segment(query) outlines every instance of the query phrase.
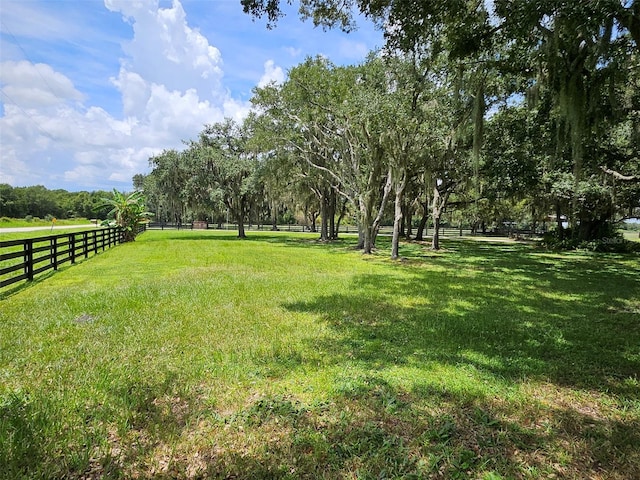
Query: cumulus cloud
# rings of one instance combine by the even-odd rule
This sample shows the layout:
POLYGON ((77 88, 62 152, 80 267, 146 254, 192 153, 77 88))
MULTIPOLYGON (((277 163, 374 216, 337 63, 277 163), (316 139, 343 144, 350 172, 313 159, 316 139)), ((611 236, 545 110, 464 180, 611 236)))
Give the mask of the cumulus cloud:
POLYGON ((83 96, 74 86, 70 79, 54 70, 48 65, 40 63, 34 64, 27 61, 5 61, 0 64, 0 82, 4 94, 23 108, 29 108, 46 107, 71 101, 81 101, 83 96))
MULTIPOLYGON (((195 138, 205 125, 230 117, 240 120, 249 113, 250 103, 233 99, 223 85, 223 64, 220 52, 198 31, 189 26, 185 12, 180 2, 174 0, 170 8, 160 8, 157 0, 105 0, 105 7, 119 14, 132 28, 132 38, 123 44, 119 72, 109 79, 121 102, 121 118, 99 106, 84 104, 88 97, 80 92, 68 77, 46 64, 23 61, 1 63, 0 74, 5 113, 0 118, 0 140, 2 144, 0 181, 15 185, 41 183, 55 179, 84 187, 111 188, 113 181, 129 185, 134 174, 147 171, 149 158, 166 148, 181 148, 183 140, 195 138)), ((284 74, 273 62, 266 62, 263 81, 282 81, 284 74)))
POLYGON ((207 39, 200 32, 189 27, 184 9, 179 1, 175 0, 170 8, 159 8, 157 0, 105 0, 105 6, 112 11, 121 13, 124 19, 133 26, 134 38, 122 46, 127 56, 122 62, 124 71, 134 71, 147 81, 164 85, 170 90, 184 91, 194 87, 198 92, 218 94, 223 74, 221 52, 214 46, 210 45, 207 39))
POLYGON ((264 65, 264 73, 260 79, 258 83, 258 87, 262 88, 271 83, 281 84, 284 80, 285 76, 284 72, 281 67, 275 65, 275 62, 272 60, 267 60, 264 65))
POLYGON ((153 132, 164 145, 171 138, 191 138, 201 130, 204 124, 221 120, 225 117, 241 118, 248 113, 249 103, 232 100, 222 84, 223 73, 221 52, 198 31, 189 27, 184 9, 178 0, 174 0, 170 8, 159 8, 158 0, 105 0, 105 6, 112 11, 120 13, 133 27, 133 38, 123 46, 126 57, 122 59, 119 75, 111 80, 121 93, 125 115, 136 120, 146 136, 154 137, 153 132))

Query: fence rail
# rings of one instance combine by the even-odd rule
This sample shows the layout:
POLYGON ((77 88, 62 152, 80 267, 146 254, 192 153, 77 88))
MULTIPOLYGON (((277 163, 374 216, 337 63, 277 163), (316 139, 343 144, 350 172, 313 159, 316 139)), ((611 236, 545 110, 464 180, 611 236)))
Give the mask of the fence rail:
POLYGON ((37 275, 52 269, 57 271, 59 266, 69 262, 73 264, 82 259, 98 253, 119 244, 122 240, 122 233, 119 227, 104 228, 33 238, 0 241, 0 289, 21 281, 31 281, 37 275))
MULTIPOLYGON (((155 230, 174 229, 190 230, 200 229, 236 231, 238 226, 234 223, 225 223, 187 222, 180 223, 158 222, 150 222, 146 228, 155 230)), ((308 232, 319 233, 320 229, 319 225, 316 226, 316 230, 312 231, 307 225, 301 224, 281 224, 277 226, 278 231, 303 232, 308 232)), ((468 228, 463 228, 462 233, 458 227, 446 226, 448 227, 440 227, 440 234, 444 236, 450 236, 471 235, 471 230, 468 228)), ((252 224, 244 226, 246 231, 269 231, 273 230, 272 224, 252 224)), ((358 233, 358 227, 353 225, 341 225, 339 229, 339 233, 358 233)), ((387 235, 393 232, 393 225, 384 225, 380 227, 379 234, 387 235)), ((433 233, 433 229, 431 226, 425 234, 427 236, 433 233)), ((505 232, 500 234, 506 235, 505 232)))

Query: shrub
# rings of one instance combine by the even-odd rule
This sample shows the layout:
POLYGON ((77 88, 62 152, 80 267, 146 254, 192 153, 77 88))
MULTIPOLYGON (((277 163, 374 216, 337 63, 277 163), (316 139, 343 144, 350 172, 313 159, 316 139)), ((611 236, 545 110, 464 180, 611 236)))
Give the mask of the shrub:
POLYGON ((540 245, 552 250, 583 250, 595 252, 610 253, 631 253, 640 252, 640 242, 634 242, 626 240, 620 232, 610 232, 608 236, 592 240, 581 240, 572 235, 571 229, 565 229, 563 238, 560 238, 557 232, 548 232, 544 234, 540 245))

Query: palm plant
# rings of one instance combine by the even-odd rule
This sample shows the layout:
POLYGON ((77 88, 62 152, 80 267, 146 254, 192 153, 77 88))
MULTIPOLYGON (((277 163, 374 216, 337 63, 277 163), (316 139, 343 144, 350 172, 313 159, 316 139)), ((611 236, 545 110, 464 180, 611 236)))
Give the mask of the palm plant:
POLYGON ((138 231, 138 225, 143 221, 149 218, 153 213, 146 211, 145 199, 141 191, 137 191, 127 195, 121 193, 114 189, 113 192, 113 198, 103 198, 103 206, 108 206, 112 209, 108 212, 108 218, 114 218, 116 224, 123 229, 123 242, 134 241, 138 231))

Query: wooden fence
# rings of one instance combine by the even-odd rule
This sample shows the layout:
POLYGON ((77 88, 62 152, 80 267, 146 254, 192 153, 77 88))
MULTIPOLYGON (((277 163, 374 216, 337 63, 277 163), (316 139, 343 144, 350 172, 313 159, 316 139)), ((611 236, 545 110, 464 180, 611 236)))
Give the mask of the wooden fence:
MULTIPOLYGON (((215 223, 197 222, 171 223, 167 222, 151 222, 147 225, 147 229, 158 230, 172 229, 191 230, 203 229, 216 230, 228 230, 231 232, 237 231, 237 224, 233 223, 225 223, 219 224, 215 223)), ((312 232, 307 225, 297 224, 282 224, 277 226, 278 231, 287 232, 298 232, 315 233, 319 234, 320 230, 320 226, 316 225, 316 231, 312 232)), ((440 235, 450 237, 464 235, 471 235, 470 228, 464 228, 461 234, 459 227, 440 227, 440 235)), ((249 225, 245 225, 245 231, 271 231, 273 228, 271 224, 253 224, 249 225)), ((355 234, 358 233, 358 227, 351 225, 340 225, 339 233, 355 234)), ((393 225, 382 225, 378 233, 382 235, 391 235, 393 231, 393 225)), ((425 237, 433 234, 433 228, 429 228, 425 233, 425 237)))
POLYGON ((0 289, 24 280, 31 281, 37 275, 52 269, 57 271, 59 266, 69 262, 73 264, 92 255, 121 243, 122 235, 120 227, 109 227, 34 238, 0 241, 0 289))

